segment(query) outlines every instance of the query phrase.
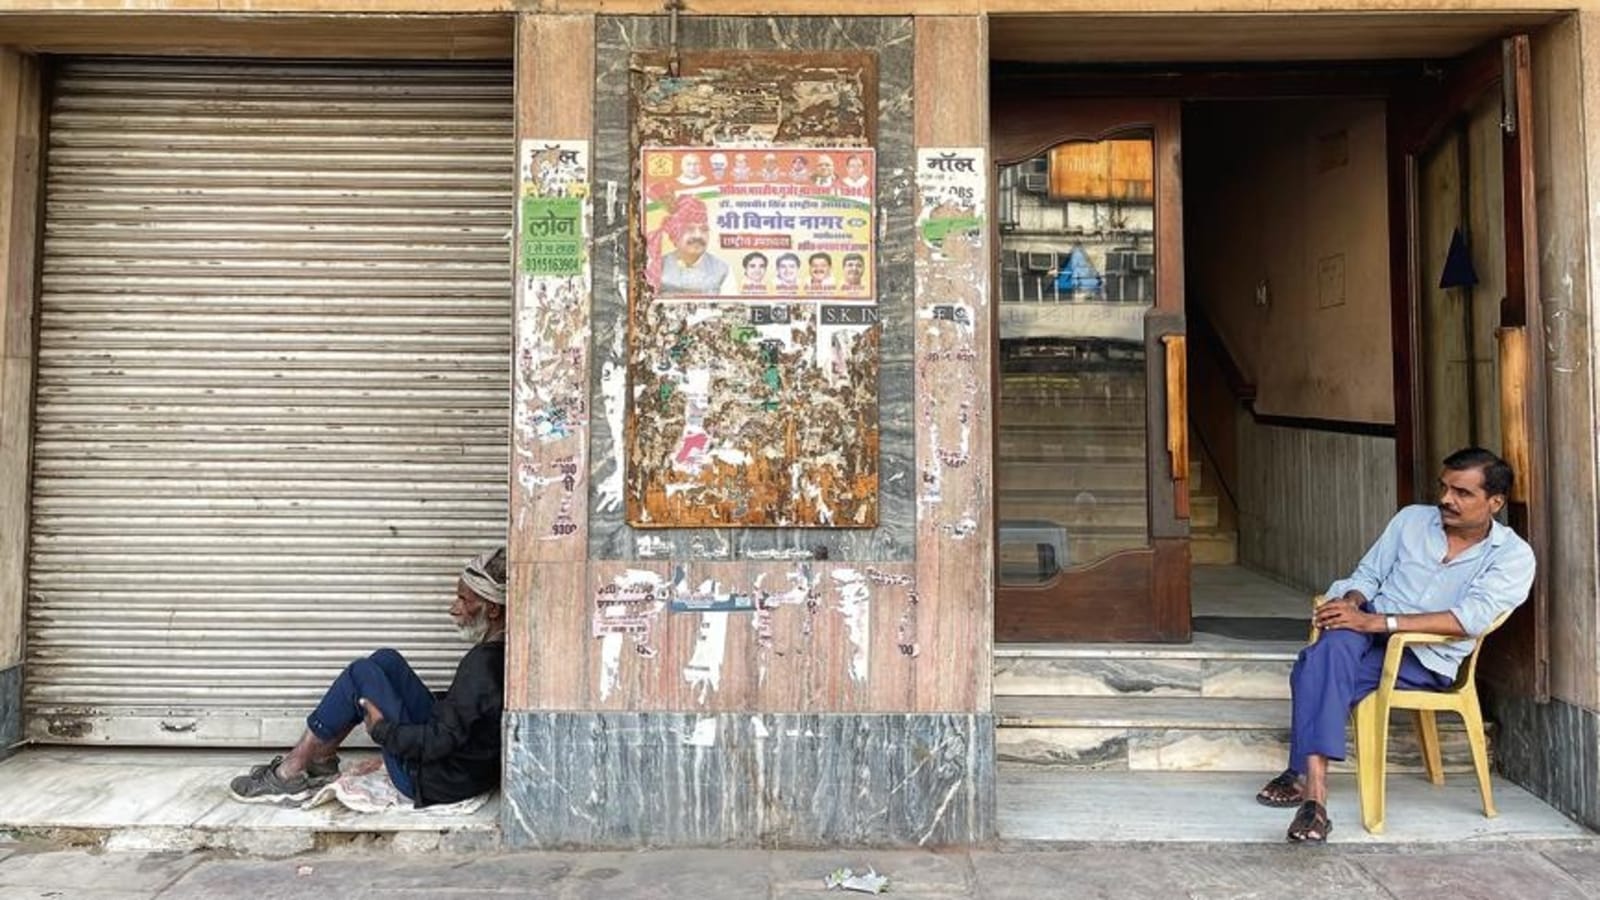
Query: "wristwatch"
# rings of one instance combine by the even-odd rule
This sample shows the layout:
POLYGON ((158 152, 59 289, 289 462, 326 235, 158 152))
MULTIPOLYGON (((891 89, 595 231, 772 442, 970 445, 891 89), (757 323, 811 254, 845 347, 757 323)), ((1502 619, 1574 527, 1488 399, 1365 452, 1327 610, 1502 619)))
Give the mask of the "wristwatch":
POLYGON ((1395 632, 1399 630, 1399 625, 1397 617, 1394 615, 1386 615, 1385 618, 1386 628, 1388 632, 1395 632))

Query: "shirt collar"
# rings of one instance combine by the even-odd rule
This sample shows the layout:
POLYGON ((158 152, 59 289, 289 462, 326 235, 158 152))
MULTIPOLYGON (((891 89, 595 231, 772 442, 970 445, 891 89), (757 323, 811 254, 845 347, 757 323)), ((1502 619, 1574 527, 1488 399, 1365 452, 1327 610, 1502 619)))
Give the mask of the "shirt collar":
MULTIPOLYGON (((1491 518, 1491 524, 1488 536, 1484 541, 1478 542, 1492 548, 1499 547, 1505 542, 1509 534, 1513 533, 1512 529, 1502 524, 1499 520, 1491 518)), ((1444 532, 1441 513, 1436 505, 1430 505, 1430 519, 1433 532, 1447 541, 1447 536, 1444 532)), ((1473 550, 1479 545, 1475 544, 1473 550)))

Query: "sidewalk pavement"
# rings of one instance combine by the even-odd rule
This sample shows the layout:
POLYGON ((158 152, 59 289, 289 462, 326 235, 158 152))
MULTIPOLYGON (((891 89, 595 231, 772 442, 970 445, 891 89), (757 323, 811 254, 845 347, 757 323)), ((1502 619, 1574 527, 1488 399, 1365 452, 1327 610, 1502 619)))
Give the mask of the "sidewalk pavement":
POLYGON ((0 844, 0 896, 10 900, 143 900, 413 897, 417 898, 692 898, 698 900, 869 896, 824 889, 823 878, 835 868, 872 866, 890 878, 888 897, 925 898, 1364 898, 1395 900, 1560 900, 1600 897, 1600 840, 1392 847, 1318 847, 1214 845, 1097 845, 1048 850, 1030 848, 939 852, 700 850, 693 851, 496 853, 477 856, 410 854, 354 847, 275 860, 240 858, 213 853, 120 853, 32 844, 0 844))

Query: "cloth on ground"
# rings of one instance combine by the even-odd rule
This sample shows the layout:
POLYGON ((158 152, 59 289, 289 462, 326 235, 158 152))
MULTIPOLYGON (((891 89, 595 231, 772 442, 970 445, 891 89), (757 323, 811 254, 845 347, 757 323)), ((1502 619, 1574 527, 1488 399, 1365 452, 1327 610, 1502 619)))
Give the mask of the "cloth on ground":
POLYGON ((346 772, 322 787, 300 805, 302 809, 309 809, 328 803, 337 803, 357 813, 374 813, 398 811, 429 817, 470 815, 483 807, 493 794, 489 792, 454 803, 434 805, 419 809, 412 806, 411 801, 398 791, 383 768, 360 774, 346 772))

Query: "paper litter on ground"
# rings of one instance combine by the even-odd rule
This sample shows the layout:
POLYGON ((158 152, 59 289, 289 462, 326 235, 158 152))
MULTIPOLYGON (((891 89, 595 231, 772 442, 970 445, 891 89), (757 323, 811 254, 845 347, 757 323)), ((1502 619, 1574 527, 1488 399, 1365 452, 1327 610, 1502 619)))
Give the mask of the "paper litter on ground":
POLYGON ((842 889, 848 891, 876 894, 883 893, 887 888, 889 877, 878 874, 870 865, 865 873, 856 874, 849 868, 840 868, 829 874, 825 880, 825 886, 830 889, 842 889))
POLYGON ((317 790, 312 796, 301 804, 301 809, 309 809, 328 803, 336 803, 358 813, 373 813, 401 811, 423 816, 456 816, 469 815, 477 811, 487 803, 491 795, 487 793, 452 804, 444 804, 415 809, 411 801, 397 790, 382 767, 375 771, 362 774, 346 773, 317 790))

